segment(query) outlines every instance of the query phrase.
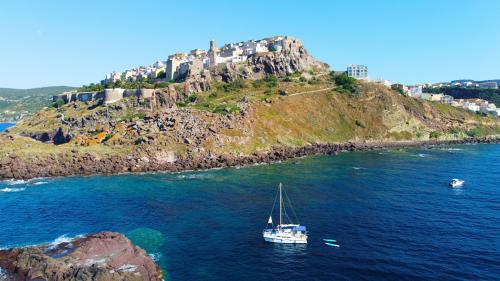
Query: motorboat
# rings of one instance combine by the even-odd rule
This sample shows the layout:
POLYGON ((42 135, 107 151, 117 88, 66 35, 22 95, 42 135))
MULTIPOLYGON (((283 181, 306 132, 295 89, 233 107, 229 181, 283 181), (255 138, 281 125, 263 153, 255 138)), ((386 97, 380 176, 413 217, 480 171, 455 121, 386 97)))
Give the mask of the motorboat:
POLYGON ((453 179, 449 182, 449 185, 453 188, 459 187, 463 186, 464 182, 464 180, 456 179, 457 178, 453 179))

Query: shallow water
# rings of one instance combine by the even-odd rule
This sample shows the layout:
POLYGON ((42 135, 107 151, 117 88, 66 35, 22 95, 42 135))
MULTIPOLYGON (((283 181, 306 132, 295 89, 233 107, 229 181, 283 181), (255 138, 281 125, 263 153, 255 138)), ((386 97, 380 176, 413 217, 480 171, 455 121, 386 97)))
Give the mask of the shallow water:
POLYGON ((16 124, 10 123, 0 123, 0 132, 4 131, 6 129, 15 125, 16 124))
POLYGON ((500 145, 463 145, 433 149, 417 149, 346 153, 335 156, 322 156, 297 159, 278 164, 174 174, 164 173, 134 175, 75 177, 0 182, 0 247, 5 247, 63 240, 76 235, 107 230, 123 232, 155 258, 166 272, 168 280, 451 280, 494 280, 500 277, 500 145), (266 224, 277 186, 282 181, 301 221, 309 230, 309 244, 300 246, 266 244, 260 234, 266 224), (446 184, 454 177, 465 179, 465 186, 460 189, 451 189, 446 184), (337 239, 340 248, 328 247, 322 242, 323 238, 337 239), (2 189, 18 190, 8 192, 2 189))

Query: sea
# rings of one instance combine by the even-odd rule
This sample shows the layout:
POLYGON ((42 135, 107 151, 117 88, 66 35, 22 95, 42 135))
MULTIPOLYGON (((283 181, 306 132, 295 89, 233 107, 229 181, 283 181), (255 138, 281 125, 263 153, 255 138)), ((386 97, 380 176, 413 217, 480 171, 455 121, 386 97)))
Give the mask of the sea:
MULTIPOLYGON (((431 149, 407 149, 341 153, 336 156, 318 156, 295 159, 276 164, 181 173, 126 174, 111 176, 40 178, 26 181, 12 180, 0 182, 0 248, 66 241, 76 236, 102 231, 115 231, 123 233, 150 254, 161 266, 167 280, 500 280, 500 145, 460 145, 436 147, 431 149), (266 227, 278 186, 281 181, 300 223, 308 227, 309 241, 308 245, 288 245, 265 243, 262 238, 262 230, 266 227), (464 187, 453 189, 448 186, 449 179, 456 177, 465 180, 464 187), (334 239, 340 247, 330 247, 322 239, 334 239)), ((279 220, 275 211, 272 218, 279 220)))
POLYGON ((4 131, 6 129, 15 125, 16 124, 10 123, 0 123, 0 132, 4 131))

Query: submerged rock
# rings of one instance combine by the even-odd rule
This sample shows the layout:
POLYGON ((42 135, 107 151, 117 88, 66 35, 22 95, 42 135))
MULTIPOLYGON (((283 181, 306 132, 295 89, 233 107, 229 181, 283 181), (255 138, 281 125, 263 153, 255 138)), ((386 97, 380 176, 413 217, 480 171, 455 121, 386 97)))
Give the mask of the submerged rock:
POLYGON ((128 239, 119 233, 107 232, 103 232, 95 234, 76 238, 68 242, 63 242, 56 245, 49 245, 33 246, 4 250, 0 250, 0 280, 47 280, 69 280, 82 281, 91 280, 95 281, 114 280, 141 280, 158 281, 163 279, 161 270, 146 253, 143 249, 132 245, 128 239))

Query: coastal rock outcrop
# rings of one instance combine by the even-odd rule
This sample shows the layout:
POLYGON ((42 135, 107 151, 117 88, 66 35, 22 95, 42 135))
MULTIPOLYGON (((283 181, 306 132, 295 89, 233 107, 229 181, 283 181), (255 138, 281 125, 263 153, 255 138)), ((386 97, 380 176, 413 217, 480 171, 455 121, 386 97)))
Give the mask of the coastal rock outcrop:
POLYGON ((34 246, 4 250, 0 250, 0 280, 44 280, 49 281, 53 280, 96 281, 121 280, 140 281, 140 280, 157 281, 163 280, 162 272, 144 250, 132 245, 128 239, 119 233, 107 232, 103 232, 83 237, 79 237, 72 240, 55 245, 48 245, 34 246))

